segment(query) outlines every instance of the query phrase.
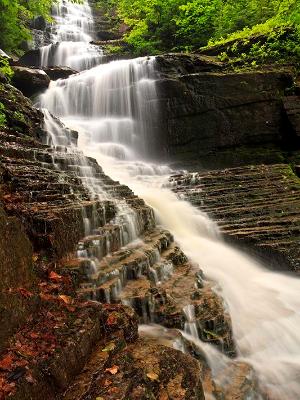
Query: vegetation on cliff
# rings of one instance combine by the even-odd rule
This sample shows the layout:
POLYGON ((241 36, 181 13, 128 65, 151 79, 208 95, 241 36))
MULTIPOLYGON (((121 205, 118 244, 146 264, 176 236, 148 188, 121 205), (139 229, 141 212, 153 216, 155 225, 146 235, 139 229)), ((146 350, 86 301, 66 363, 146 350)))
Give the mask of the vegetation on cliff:
MULTIPOLYGON (((228 44, 232 54, 244 61, 258 62, 277 61, 285 60, 287 56, 296 59, 300 54, 300 31, 299 27, 300 15, 300 3, 296 0, 180 0, 151 0, 146 2, 142 0, 102 0, 97 3, 111 15, 118 15, 130 28, 125 40, 132 45, 137 53, 144 54, 169 50, 182 50, 187 51, 198 50, 203 47, 228 44), (244 45, 240 49, 239 41, 244 45)), ((221 58, 228 59, 228 54, 224 51, 217 51, 221 58)))
MULTIPOLYGON (((51 19, 51 7, 57 0, 0 0, 0 23, 1 29, 0 44, 0 48, 6 51, 18 51, 21 43, 31 38, 30 29, 29 30, 30 23, 35 17, 40 16, 44 17, 47 21, 51 19)), ((82 0, 70 0, 75 2, 79 2, 82 0)))

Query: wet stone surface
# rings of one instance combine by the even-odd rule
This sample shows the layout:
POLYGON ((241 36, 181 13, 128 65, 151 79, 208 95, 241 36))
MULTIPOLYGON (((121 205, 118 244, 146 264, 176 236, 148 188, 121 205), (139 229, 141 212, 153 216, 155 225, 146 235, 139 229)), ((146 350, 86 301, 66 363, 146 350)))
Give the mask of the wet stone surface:
POLYGON ((281 269, 299 271, 299 263, 300 255, 299 251, 300 229, 300 181, 289 165, 285 164, 277 164, 275 165, 260 165, 226 169, 217 171, 180 174, 171 178, 170 182, 174 191, 205 212, 216 221, 225 237, 261 256, 269 264, 273 264, 275 269, 280 267, 281 269))

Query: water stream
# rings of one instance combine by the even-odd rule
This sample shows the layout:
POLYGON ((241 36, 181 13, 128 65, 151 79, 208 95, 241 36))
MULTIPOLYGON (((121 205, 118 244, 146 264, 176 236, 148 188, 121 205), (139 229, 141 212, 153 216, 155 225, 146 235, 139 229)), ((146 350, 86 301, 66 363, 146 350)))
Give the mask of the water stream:
MULTIPOLYGON (((270 399, 298 400, 300 396, 300 281, 296 277, 268 271, 255 260, 223 243, 216 226, 207 216, 184 201, 178 199, 174 193, 165 186, 171 171, 166 165, 160 165, 149 161, 149 147, 147 140, 159 115, 156 102, 155 79, 155 58, 144 58, 93 66, 101 61, 95 49, 91 50, 89 33, 93 30, 91 13, 88 3, 78 6, 66 1, 60 3, 55 12, 57 23, 54 41, 63 42, 55 47, 55 56, 49 60, 46 49, 42 49, 44 64, 70 65, 84 71, 65 80, 52 82, 47 92, 41 96, 40 105, 62 119, 66 126, 79 132, 79 147, 85 155, 94 157, 109 176, 129 186, 154 209, 158 223, 171 231, 186 254, 201 266, 207 276, 218 283, 230 313, 239 357, 253 366, 263 387, 270 393, 270 399), (75 43, 74 47, 65 43, 75 43)), ((207 351, 209 362, 213 368, 218 368, 225 358, 214 351, 207 351)), ((193 310, 187 309, 187 331, 195 336, 195 330, 192 324, 193 310)), ((102 196, 101 188, 92 188, 97 195, 102 196)), ((123 213, 129 213, 130 209, 124 208, 123 213)))

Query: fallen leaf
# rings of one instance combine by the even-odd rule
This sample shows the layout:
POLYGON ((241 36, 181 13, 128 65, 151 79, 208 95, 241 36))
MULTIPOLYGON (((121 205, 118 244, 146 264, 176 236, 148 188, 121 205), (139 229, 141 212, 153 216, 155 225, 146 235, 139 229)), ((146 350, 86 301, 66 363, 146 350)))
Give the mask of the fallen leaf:
POLYGON ((41 292, 40 297, 41 299, 45 301, 51 301, 56 300, 56 297, 54 296, 42 293, 41 292))
POLYGON ((29 336, 33 339, 37 339, 39 336, 37 333, 33 332, 32 333, 31 332, 29 336))
POLYGON ((32 293, 26 289, 24 288, 19 288, 15 290, 23 296, 23 297, 28 298, 32 297, 33 295, 33 293, 32 293))
POLYGON ((59 295, 59 298, 66 304, 70 304, 72 302, 72 298, 68 296, 64 295, 59 295))
POLYGON ((112 383, 110 380, 105 380, 103 386, 104 384, 104 387, 110 386, 112 383))
POLYGON ((11 371, 13 362, 13 359, 11 355, 9 354, 1 360, 0 361, 0 369, 8 371, 11 371))
POLYGON ((56 272, 52 271, 51 271, 49 275, 49 279, 54 281, 57 282, 61 281, 63 277, 62 276, 57 274, 56 272))
POLYGON ((113 375, 117 374, 119 370, 119 367, 115 365, 113 367, 105 369, 105 372, 108 372, 113 375))
POLYGON ((103 350, 102 348, 102 352, 108 352, 113 350, 117 347, 116 346, 114 342, 109 343, 103 350))
POLYGON ((157 374, 153 372, 149 372, 148 374, 147 372, 147 376, 150 380, 155 381, 153 380, 158 380, 159 377, 158 374, 157 374))
POLYGON ((109 389, 108 392, 109 393, 118 393, 120 391, 119 388, 115 387, 113 387, 109 389))
POLYGON ((106 322, 108 326, 109 324, 109 326, 111 325, 115 325, 117 322, 117 318, 112 314, 110 315, 109 316, 106 322))
POLYGON ((31 373, 29 372, 28 372, 25 379, 26 379, 27 382, 30 383, 34 384, 36 382, 31 373))

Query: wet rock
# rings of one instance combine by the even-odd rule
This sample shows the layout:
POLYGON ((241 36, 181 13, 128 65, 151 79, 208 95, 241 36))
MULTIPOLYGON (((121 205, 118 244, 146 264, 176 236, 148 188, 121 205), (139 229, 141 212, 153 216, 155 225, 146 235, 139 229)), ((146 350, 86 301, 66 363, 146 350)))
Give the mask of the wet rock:
POLYGON ((43 68, 43 69, 45 72, 50 78, 50 79, 54 81, 60 79, 66 79, 70 76, 74 74, 78 73, 78 72, 68 67, 63 67, 53 66, 55 67, 51 67, 43 68))
POLYGON ((283 112, 283 99, 286 89, 293 86, 293 75, 287 70, 273 70, 235 73, 223 71, 221 63, 192 55, 167 55, 157 56, 157 68, 161 78, 157 83, 157 88, 160 108, 164 116, 164 120, 159 130, 162 134, 157 134, 157 139, 153 145, 156 152, 180 166, 191 169, 196 164, 202 167, 215 168, 219 166, 232 166, 254 162, 279 162, 282 157, 281 146, 290 140, 288 127, 283 112))
POLYGON ((298 139, 299 142, 300 140, 300 96, 290 96, 285 98, 284 99, 284 109, 285 111, 292 128, 292 130, 294 134, 298 139))
POLYGON ((128 346, 123 350, 113 355, 104 364, 101 358, 101 347, 93 356, 83 373, 79 375, 72 387, 61 399, 65 400, 69 400, 80 397, 83 393, 93 398, 114 399, 147 399, 145 398, 188 400, 204 400, 204 395, 200 377, 200 369, 198 363, 193 358, 178 351, 164 346, 154 344, 146 340, 140 340, 137 342, 128 346))
POLYGON ((23 66, 40 67, 41 61, 41 57, 40 50, 38 49, 32 49, 28 51, 18 60, 18 65, 23 66))
POLYGON ((12 81, 13 85, 17 87, 25 96, 30 97, 39 93, 47 89, 50 83, 50 79, 48 75, 43 71, 38 69, 34 69, 23 67, 19 67, 15 66, 13 67, 14 75, 12 81))
POLYGON ((18 290, 22 288, 25 292, 31 289, 35 282, 32 263, 32 247, 23 227, 18 219, 14 217, 8 217, 0 206, 0 311, 0 352, 3 350, 8 340, 15 330, 20 324, 25 322, 29 314, 31 304, 26 304, 22 295, 18 290))
POLYGON ((4 106, 3 113, 5 114, 6 120, 5 128, 1 128, 2 131, 7 128, 11 130, 14 136, 18 136, 18 134, 25 134, 26 136, 39 137, 42 133, 43 116, 41 112, 33 107, 31 101, 18 90, 14 87, 8 84, 0 84, 0 101, 4 106))
POLYGON ((274 269, 298 271, 300 266, 299 238, 300 217, 299 213, 300 207, 300 180, 288 164, 277 164, 275 165, 255 165, 209 172, 185 174, 172 178, 172 187, 174 191, 184 197, 195 206, 207 213, 218 223, 222 233, 227 239, 259 257, 274 269))
POLYGON ((1 48, 0 51, 0 55, 1 57, 10 58, 1 48))
POLYGON ((181 75, 185 75, 204 72, 216 72, 221 71, 226 66, 216 58, 212 57, 203 56, 188 54, 190 55, 186 55, 179 53, 169 53, 162 55, 156 56, 156 68, 160 75, 166 77, 170 78, 172 76, 176 78, 181 75))

